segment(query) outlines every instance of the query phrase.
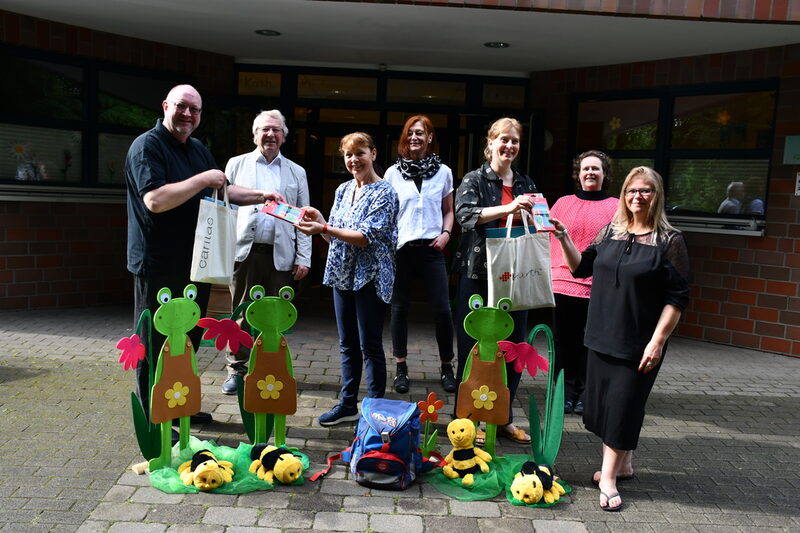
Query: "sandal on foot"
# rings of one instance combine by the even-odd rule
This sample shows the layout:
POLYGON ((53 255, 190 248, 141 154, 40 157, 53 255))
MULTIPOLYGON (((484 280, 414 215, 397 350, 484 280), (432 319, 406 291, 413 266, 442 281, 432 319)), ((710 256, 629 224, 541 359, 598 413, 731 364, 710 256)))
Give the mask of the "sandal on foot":
POLYGON ((485 439, 486 435, 485 431, 484 431, 480 429, 476 429, 475 445, 482 446, 485 444, 485 439))
MULTIPOLYGON (((635 474, 630 474, 632 475, 617 476, 616 481, 619 482, 628 481, 634 479, 635 474)), ((596 471, 593 475, 591 479, 592 484, 599 487, 599 481, 600 471, 596 471)))
POLYGON ((513 431, 509 431, 506 427, 502 427, 500 431, 500 435, 516 443, 521 444, 530 444, 532 438, 521 428, 517 428, 513 431))
POLYGON ((600 503, 601 510, 608 512, 616 512, 620 511, 623 505, 621 498, 618 492, 614 492, 613 494, 609 495, 601 491, 600 494, 601 496, 606 498, 606 505, 604 506, 600 503), (620 504, 614 508, 609 505, 611 499, 620 497, 620 504))

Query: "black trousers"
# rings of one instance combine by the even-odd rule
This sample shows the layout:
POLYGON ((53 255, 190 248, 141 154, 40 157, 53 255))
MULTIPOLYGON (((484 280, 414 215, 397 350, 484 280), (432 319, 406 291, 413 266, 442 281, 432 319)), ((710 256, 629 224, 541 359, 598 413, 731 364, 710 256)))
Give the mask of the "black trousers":
MULTIPOLYGON (((165 287, 169 288, 173 298, 182 297, 186 285, 193 283, 197 288, 197 295, 194 301, 200 306, 201 316, 205 316, 209 300, 211 285, 206 283, 199 283, 190 281, 188 275, 177 275, 173 273, 164 273, 145 277, 141 276, 134 276, 134 331, 138 323, 143 310, 149 309, 151 313, 151 321, 149 325, 152 340, 151 344, 153 363, 157 362, 162 347, 166 337, 152 327, 152 317, 160 305, 157 299, 158 292, 165 287)), ((149 417, 149 397, 150 393, 149 374, 149 366, 146 358, 139 362, 136 371, 137 384, 136 393, 141 401, 147 416, 149 417)), ((203 328, 197 326, 188 333, 196 352, 200 344, 203 328)))
POLYGON ((565 400, 584 400, 583 395, 586 378, 587 356, 587 349, 584 344, 584 333, 588 310, 589 299, 570 296, 556 293, 555 298, 556 306, 553 311, 554 317, 554 331, 556 352, 554 373, 564 369, 564 390, 565 400))
POLYGON ((450 307, 448 279, 444 257, 441 252, 430 246, 414 246, 406 244, 396 252, 396 273, 391 308, 390 324, 393 346, 393 355, 397 358, 407 358, 408 317, 412 282, 417 279, 424 284, 430 307, 433 313, 439 357, 443 363, 449 363, 453 358, 453 325, 450 307))

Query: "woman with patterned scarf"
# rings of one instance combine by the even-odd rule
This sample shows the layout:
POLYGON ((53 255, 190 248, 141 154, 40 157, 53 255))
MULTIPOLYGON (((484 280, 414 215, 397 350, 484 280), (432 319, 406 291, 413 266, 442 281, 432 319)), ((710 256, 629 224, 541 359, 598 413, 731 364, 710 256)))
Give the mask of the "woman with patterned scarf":
POLYGON ((445 391, 454 392, 458 386, 452 368, 454 334, 449 300, 448 279, 443 252, 450 238, 454 221, 453 200, 453 177, 450 168, 442 163, 440 157, 433 152, 435 145, 434 127, 430 119, 423 115, 415 115, 406 121, 399 142, 397 162, 387 170, 384 177, 395 189, 399 198, 398 231, 396 262, 396 275, 392 299, 390 324, 397 369, 393 385, 397 393, 408 393, 410 385, 407 363, 408 316, 410 301, 410 285, 415 278, 423 282, 434 317, 441 369, 440 380, 445 391))

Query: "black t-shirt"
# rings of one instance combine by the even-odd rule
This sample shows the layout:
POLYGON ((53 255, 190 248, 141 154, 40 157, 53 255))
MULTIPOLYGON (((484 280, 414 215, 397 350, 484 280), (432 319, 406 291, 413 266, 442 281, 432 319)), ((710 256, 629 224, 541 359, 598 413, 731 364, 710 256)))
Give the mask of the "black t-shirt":
POLYGON ((578 278, 593 276, 584 341, 586 346, 597 352, 628 360, 639 360, 652 336, 665 305, 670 304, 683 311, 689 300, 689 264, 687 248, 682 234, 676 231, 667 232, 662 238, 656 238, 652 233, 641 235, 624 234, 615 236, 608 224, 582 254, 581 262, 573 275, 578 278))
POLYGON ((169 183, 179 182, 206 170, 219 169, 209 150, 199 141, 190 137, 185 144, 178 141, 163 125, 160 118, 154 127, 134 140, 128 152, 125 164, 125 172, 127 189, 128 233, 128 270, 132 273, 143 277, 169 269, 179 272, 185 271, 188 280, 200 199, 211 194, 211 189, 205 189, 181 205, 161 213, 153 213, 146 208, 143 199, 144 194, 169 183))

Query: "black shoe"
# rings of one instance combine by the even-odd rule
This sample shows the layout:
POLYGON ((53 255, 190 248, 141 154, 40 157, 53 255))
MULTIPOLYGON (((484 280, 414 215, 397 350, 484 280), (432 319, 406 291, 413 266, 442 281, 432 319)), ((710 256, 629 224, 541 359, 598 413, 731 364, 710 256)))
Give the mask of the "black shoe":
POLYGON ((223 394, 230 395, 235 395, 237 392, 237 374, 233 374, 228 376, 228 377, 222 385, 221 388, 223 394))
POLYGON ((456 391, 458 387, 458 383, 455 378, 453 371, 452 365, 442 365, 442 374, 440 380, 443 387, 446 392, 451 393, 456 391))
POLYGON ((566 400, 564 406, 564 413, 566 414, 570 414, 573 412, 574 408, 574 404, 573 400, 566 400))
POLYGON ((584 411, 584 405, 582 401, 583 400, 578 400, 574 408, 574 414, 578 415, 582 415, 584 411))
MULTIPOLYGON (((213 422, 212 414, 205 412, 199 412, 190 416, 190 425, 200 425, 207 424, 213 422)), ((172 426, 179 426, 180 418, 172 419, 172 426)))
POLYGON ((393 384, 394 390, 398 393, 403 394, 408 392, 410 387, 410 381, 408 375, 405 373, 397 373, 394 379, 393 384))
POLYGON ((173 446, 178 443, 180 439, 180 435, 178 431, 173 428, 171 431, 172 431, 172 437, 171 435, 172 442, 172 446, 173 446))

